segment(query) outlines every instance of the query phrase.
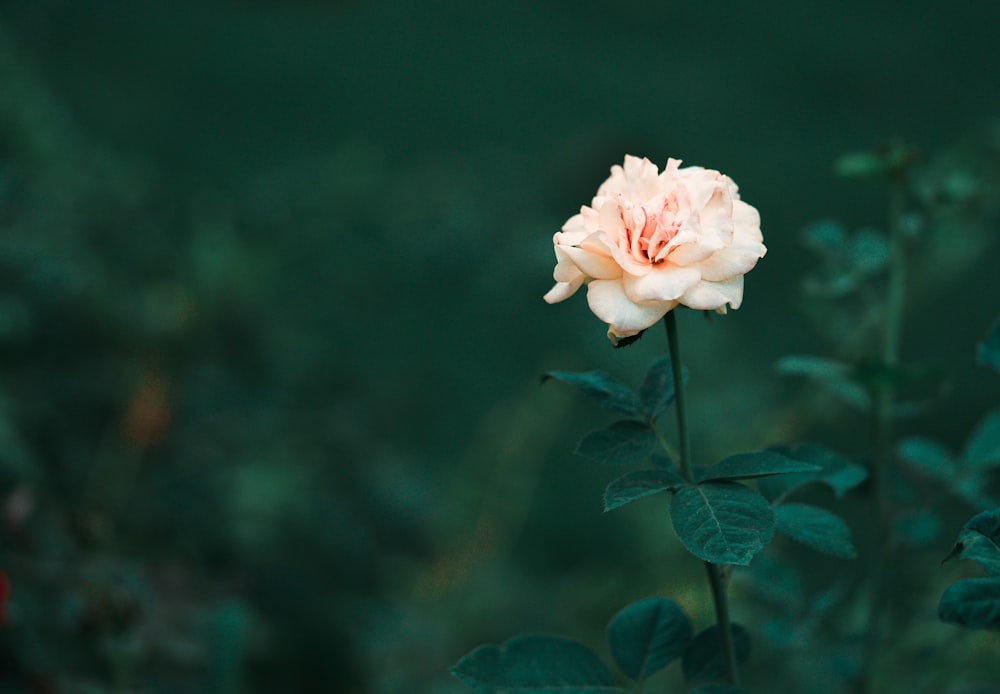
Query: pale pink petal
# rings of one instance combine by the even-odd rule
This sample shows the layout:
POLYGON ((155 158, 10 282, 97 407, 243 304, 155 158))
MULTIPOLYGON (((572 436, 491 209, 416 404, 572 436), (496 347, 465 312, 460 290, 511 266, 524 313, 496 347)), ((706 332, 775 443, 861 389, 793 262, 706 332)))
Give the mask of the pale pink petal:
POLYGON ((615 279, 622 276, 622 269, 602 244, 600 253, 593 250, 594 246, 572 247, 561 247, 562 251, 575 266, 587 276, 597 279, 615 279))
POLYGON ((543 298, 547 303, 551 304, 563 301, 573 295, 582 285, 585 277, 581 274, 579 277, 570 282, 558 282, 550 291, 545 294, 543 298))
POLYGON ((600 319, 609 324, 616 336, 623 337, 633 335, 653 325, 669 310, 675 306, 677 302, 633 302, 626 294, 621 280, 594 280, 588 284, 587 298, 591 309, 600 319))
POLYGON ((690 289, 679 299, 680 303, 691 308, 701 310, 717 310, 728 305, 734 309, 738 309, 742 301, 744 281, 743 274, 723 282, 716 282, 702 281, 690 289))
MULTIPOLYGON (((714 254, 700 264, 704 279, 711 281, 722 281, 749 272, 766 253, 759 227, 741 223, 736 226, 732 244, 714 254)), ((737 207, 744 206, 752 210, 755 217, 757 211, 744 203, 740 203, 737 207)))
POLYGON ((624 289, 630 300, 639 302, 650 301, 668 301, 677 299, 701 280, 701 272, 695 267, 682 267, 666 262, 653 266, 651 271, 642 276, 626 276, 624 280, 624 289))

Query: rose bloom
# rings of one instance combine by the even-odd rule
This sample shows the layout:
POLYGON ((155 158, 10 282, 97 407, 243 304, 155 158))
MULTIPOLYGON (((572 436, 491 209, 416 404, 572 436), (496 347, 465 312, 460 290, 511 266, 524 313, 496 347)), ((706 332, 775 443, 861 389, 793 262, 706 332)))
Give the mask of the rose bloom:
POLYGON ((740 200, 736 183, 720 172, 700 167, 680 167, 680 160, 669 159, 662 174, 648 159, 626 155, 623 166, 612 166, 610 177, 601 185, 590 206, 584 206, 553 237, 557 262, 554 272, 555 285, 543 298, 552 304, 570 297, 585 283, 590 310, 609 325, 608 336, 616 346, 621 339, 636 336, 679 305, 725 313, 728 307, 735 309, 742 303, 744 276, 765 253, 757 209, 740 200))

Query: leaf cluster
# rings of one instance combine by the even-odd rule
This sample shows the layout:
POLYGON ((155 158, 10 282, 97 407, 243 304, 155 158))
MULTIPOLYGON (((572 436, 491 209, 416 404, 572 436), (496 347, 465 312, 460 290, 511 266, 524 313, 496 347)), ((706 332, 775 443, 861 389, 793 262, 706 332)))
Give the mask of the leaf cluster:
MULTIPOLYGON (((724 675, 725 667, 719 632, 715 624, 694 634, 690 619, 674 601, 653 595, 629 604, 612 617, 606 628, 607 645, 621 679, 640 684, 680 659, 683 676, 693 694, 736 694, 744 689, 710 682, 724 675)), ((633 690, 621 686, 611 670, 594 651, 574 640, 549 635, 522 635, 510 639, 500 645, 482 645, 461 659, 451 672, 477 694, 569 692, 576 694, 622 694, 633 690)), ((740 625, 733 625, 735 647, 738 660, 744 661, 749 657, 750 639, 748 632, 740 625)))

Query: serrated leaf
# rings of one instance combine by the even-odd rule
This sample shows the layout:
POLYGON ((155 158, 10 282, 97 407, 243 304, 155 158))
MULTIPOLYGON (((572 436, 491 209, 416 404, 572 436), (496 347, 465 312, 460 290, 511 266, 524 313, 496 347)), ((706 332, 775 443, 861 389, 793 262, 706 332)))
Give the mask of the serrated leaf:
POLYGON ((774 527, 774 514, 768 502, 757 491, 738 483, 723 481, 683 487, 676 492, 671 508, 671 519, 676 533, 683 544, 692 554, 708 562, 722 564, 748 565, 755 554, 761 551, 772 539, 774 527))
POLYGON ((938 607, 940 620, 972 629, 1000 629, 1000 577, 987 577, 961 580, 949 586, 943 594, 938 607))
POLYGON ((977 363, 982 366, 990 367, 1000 373, 1000 317, 992 325, 982 343, 980 343, 977 356, 977 363))
POLYGON ((960 532, 953 554, 957 553, 960 559, 971 559, 975 561, 991 576, 1000 576, 1000 509, 995 509, 977 514, 966 523, 960 532))
POLYGON ((643 409, 635 392, 625 384, 611 376, 600 371, 594 371, 578 373, 555 371, 546 373, 542 378, 543 381, 553 378, 574 386, 599 405, 607 409, 633 416, 643 417, 643 409))
POLYGON ((963 453, 963 460, 975 468, 988 468, 1000 465, 1000 409, 992 411, 982 418, 969 438, 963 453))
POLYGON ((616 686, 612 674, 595 653, 579 642, 560 637, 539 635, 515 636, 501 645, 484 645, 477 648, 460 660, 452 670, 452 674, 479 694, 540 694, 552 692, 563 694, 619 694, 627 691, 616 686))
POLYGON ((956 474, 956 467, 954 459, 950 451, 940 444, 930 439, 923 437, 910 437, 899 442, 897 446, 897 453, 901 460, 906 463, 912 468, 921 472, 933 479, 949 482, 953 480, 956 474))
POLYGON ((840 517, 823 508, 807 504, 797 503, 786 503, 775 506, 775 530, 815 550, 841 558, 856 558, 857 552, 852 542, 850 529, 840 517))
POLYGON ((720 480, 732 480, 747 479, 794 473, 813 472, 818 472, 823 469, 816 465, 793 460, 773 450, 766 450, 754 452, 737 454, 724 458, 721 462, 697 472, 699 481, 720 480))
POLYGON ((588 434, 577 444, 576 453, 605 464, 616 465, 628 465, 642 461, 652 453, 656 445, 656 433, 648 423, 632 420, 621 420, 606 428, 588 434))
MULTIPOLYGON (((722 646, 719 626, 715 624, 698 632, 682 656, 682 667, 685 680, 691 682, 718 677, 726 673, 726 664, 722 646)), ((750 635, 740 624, 732 623, 731 628, 736 659, 739 664, 748 660, 750 649, 750 635)))
POLYGON ((658 469, 631 471, 609 483, 605 490, 604 497, 604 508, 605 512, 613 510, 638 499, 667 490, 675 490, 684 486, 688 483, 675 471, 669 468, 656 468, 658 469))
POLYGON ((772 501, 783 495, 787 495, 796 489, 809 483, 818 482, 827 485, 838 498, 864 481, 869 474, 865 468, 850 461, 844 457, 821 445, 810 443, 801 443, 792 445, 776 446, 770 449, 794 460, 816 465, 822 468, 820 472, 792 474, 763 478, 758 481, 758 488, 767 498, 772 501))
POLYGON ((862 411, 870 410, 871 399, 868 391, 854 379, 854 366, 828 358, 806 355, 789 355, 779 359, 774 366, 779 374, 804 376, 824 387, 844 402, 862 411))
MULTIPOLYGON (((639 397, 644 413, 649 419, 654 420, 660 416, 670 405, 674 401, 676 393, 670 357, 661 357, 653 362, 644 379, 639 392, 639 397)), ((685 381, 687 378, 687 372, 684 368, 682 372, 685 381)))
POLYGON ((674 601, 654 596, 637 601, 620 610, 608 623, 607 638, 611 653, 620 670, 633 680, 643 681, 683 654, 692 639, 691 621, 674 601))

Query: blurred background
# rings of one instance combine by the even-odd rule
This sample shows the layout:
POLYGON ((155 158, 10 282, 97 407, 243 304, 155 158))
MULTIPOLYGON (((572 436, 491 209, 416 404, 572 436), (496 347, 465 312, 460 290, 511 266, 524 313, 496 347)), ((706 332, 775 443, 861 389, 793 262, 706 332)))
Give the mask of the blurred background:
MULTIPOLYGON (((1000 8, 997 3, 731 3, 403 0, 4 1, 0 5, 0 583, 8 593, 0 629, 0 692, 461 692, 447 671, 465 651, 522 631, 561 632, 601 649, 603 624, 624 603, 657 592, 675 597, 703 624, 709 620, 699 566, 685 559, 668 529, 664 498, 602 516, 599 496, 614 472, 573 456, 575 440, 610 420, 560 384, 538 385, 543 371, 604 369, 634 384, 666 344, 658 330, 628 349, 612 350, 582 294, 556 307, 543 304, 554 262, 550 238, 629 152, 663 164, 668 156, 728 173, 761 214, 768 255, 748 277, 744 307, 723 319, 680 316, 699 460, 785 441, 813 438, 852 455, 865 451, 864 420, 773 371, 786 353, 862 353, 850 321, 833 320, 840 302, 811 302, 799 289, 819 264, 802 235, 815 220, 838 220, 847 229, 885 226, 885 185, 834 177, 835 157, 902 138, 922 153, 909 199, 916 265, 904 358, 932 364, 936 405, 905 426, 958 448, 979 415, 1000 400, 1000 378, 974 366, 974 347, 1000 309, 996 232, 1000 192, 1000 91, 994 57, 1000 8)), ((970 509, 964 507, 930 550, 930 581, 947 582, 936 568, 970 509)), ((926 643, 941 649, 958 632, 935 622, 935 587, 927 593, 926 643)), ((804 552, 802 563, 829 577, 843 567, 804 552)))

